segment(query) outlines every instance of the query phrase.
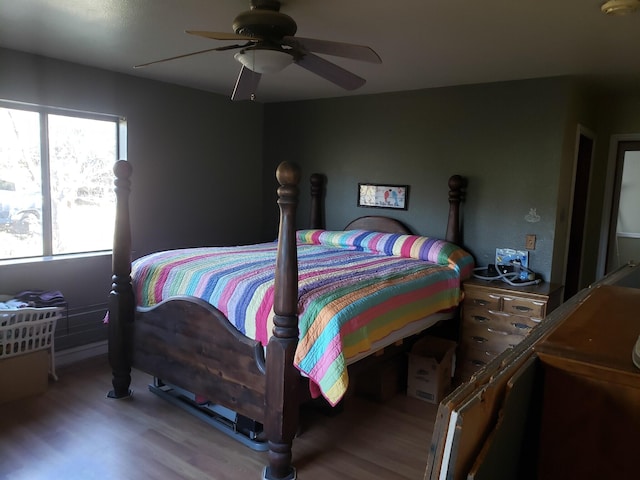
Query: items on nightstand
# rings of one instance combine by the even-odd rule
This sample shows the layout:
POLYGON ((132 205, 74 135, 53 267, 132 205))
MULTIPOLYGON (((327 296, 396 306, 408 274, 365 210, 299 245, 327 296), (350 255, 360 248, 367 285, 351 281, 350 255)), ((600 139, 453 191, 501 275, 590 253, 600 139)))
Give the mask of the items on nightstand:
POLYGON ((532 270, 517 261, 509 265, 491 264, 486 267, 479 267, 474 269, 474 277, 478 279, 489 281, 500 280, 512 286, 522 287, 540 284, 543 281, 532 270))
POLYGON ((490 264, 486 267, 479 267, 474 269, 474 277, 484 280, 500 280, 512 286, 527 286, 539 284, 543 281, 534 271, 529 268, 529 253, 526 251, 507 248, 496 248, 495 260, 495 264, 490 264))

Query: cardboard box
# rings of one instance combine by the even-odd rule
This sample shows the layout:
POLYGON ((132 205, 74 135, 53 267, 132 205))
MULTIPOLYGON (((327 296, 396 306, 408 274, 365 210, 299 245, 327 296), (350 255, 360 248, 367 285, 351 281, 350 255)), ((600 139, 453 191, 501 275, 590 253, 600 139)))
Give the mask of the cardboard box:
POLYGON ((359 374, 356 379, 356 394, 377 401, 385 402, 406 388, 407 368, 407 360, 405 354, 398 354, 396 356, 367 369, 359 374))
POLYGON ((39 350, 7 358, 0 359, 0 404, 43 393, 47 390, 48 382, 49 354, 47 350, 39 350))
POLYGON ((451 378, 454 370, 456 342, 437 337, 427 336, 417 341, 409 354, 407 385, 407 395, 438 405, 442 399, 447 395, 451 388, 451 378))

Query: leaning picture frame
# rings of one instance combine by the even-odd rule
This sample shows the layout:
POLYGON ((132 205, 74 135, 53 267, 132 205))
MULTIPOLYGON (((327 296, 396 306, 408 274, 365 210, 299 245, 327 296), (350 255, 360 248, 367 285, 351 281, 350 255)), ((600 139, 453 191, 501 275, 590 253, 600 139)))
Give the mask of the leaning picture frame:
POLYGON ((386 208, 407 210, 408 206, 408 197, 409 185, 403 185, 381 184, 365 183, 358 183, 358 192, 357 205, 361 207, 386 208))

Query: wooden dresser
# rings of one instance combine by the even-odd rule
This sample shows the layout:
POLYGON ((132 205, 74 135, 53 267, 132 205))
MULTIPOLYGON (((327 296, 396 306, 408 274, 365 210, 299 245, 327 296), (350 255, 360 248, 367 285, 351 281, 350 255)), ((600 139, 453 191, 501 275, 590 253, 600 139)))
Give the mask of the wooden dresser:
POLYGON ((541 425, 539 469, 538 479, 553 480, 567 478, 633 480, 640 478, 638 459, 640 440, 640 370, 632 363, 632 350, 640 334, 640 290, 636 288, 604 285, 592 288, 591 293, 557 328, 535 345, 534 350, 542 362, 544 373, 544 394, 541 425))
POLYGON ((562 285, 543 283, 533 286, 513 287, 501 281, 489 281, 477 279, 471 279, 462 283, 465 297, 462 304, 462 318, 459 350, 455 377, 464 382, 475 372, 505 350, 520 343, 536 325, 562 302, 562 285))

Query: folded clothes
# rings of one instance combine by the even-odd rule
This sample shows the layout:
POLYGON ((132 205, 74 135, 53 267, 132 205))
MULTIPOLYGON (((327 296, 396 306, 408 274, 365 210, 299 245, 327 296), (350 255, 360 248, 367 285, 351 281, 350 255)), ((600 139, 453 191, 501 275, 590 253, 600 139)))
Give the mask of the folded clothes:
POLYGON ((63 295, 60 291, 53 291, 34 290, 30 291, 25 291, 18 293, 15 297, 16 300, 25 302, 30 306, 37 308, 59 306, 66 306, 67 303, 63 295))
POLYGON ((28 303, 21 300, 13 299, 12 299, 0 302, 0 310, 13 310, 21 308, 29 307, 30 305, 28 303))

